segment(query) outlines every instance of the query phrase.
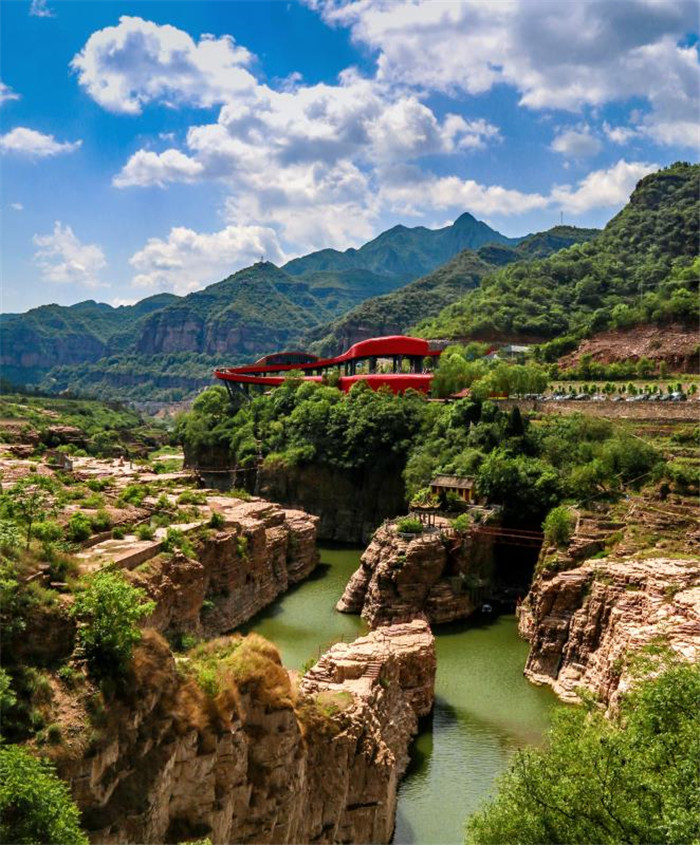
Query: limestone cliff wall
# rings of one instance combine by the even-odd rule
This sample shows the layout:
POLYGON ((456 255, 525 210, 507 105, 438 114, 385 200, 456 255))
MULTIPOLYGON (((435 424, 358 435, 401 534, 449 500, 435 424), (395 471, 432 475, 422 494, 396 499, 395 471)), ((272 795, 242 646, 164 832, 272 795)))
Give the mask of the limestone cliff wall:
POLYGON ((397 784, 406 767, 410 740, 416 731, 418 718, 432 708, 435 671, 434 641, 427 623, 419 621, 383 628, 350 644, 338 644, 322 657, 295 689, 271 644, 257 645, 223 689, 208 695, 188 677, 186 664, 178 667, 163 640, 149 632, 137 652, 131 694, 113 702, 100 737, 81 750, 74 748, 57 761, 61 775, 68 780, 92 841, 102 843, 159 843, 208 836, 213 843, 388 843, 393 833, 397 784))
POLYGON ((483 549, 475 550, 471 538, 437 532, 401 536, 393 523, 386 523, 377 530, 361 559, 361 566, 352 576, 336 608, 341 612, 358 613, 373 627, 391 622, 424 616, 432 623, 442 623, 468 617, 479 606, 480 590, 490 579, 490 556, 483 554, 483 549))
POLYGON ((186 632, 209 637, 229 631, 245 622, 287 590, 289 586, 305 578, 318 565, 319 555, 316 545, 318 518, 297 510, 285 509, 266 501, 237 502, 222 499, 228 506, 220 511, 225 519, 221 530, 207 530, 193 540, 196 554, 189 558, 181 553, 157 557, 127 574, 157 602, 156 610, 144 624, 161 632, 186 632))
POLYGON ((604 703, 612 704, 629 684, 629 656, 652 644, 666 645, 689 660, 700 660, 700 562, 699 558, 673 559, 660 557, 593 560, 563 572, 543 571, 535 580, 519 615, 520 632, 530 643, 531 647, 524 674, 534 683, 547 684, 564 700, 576 701, 578 687, 594 692, 604 703))
POLYGON ((318 535, 320 539, 352 543, 366 542, 382 521, 406 510, 405 490, 402 475, 403 465, 398 465, 384 470, 344 471, 312 465, 292 468, 263 467, 260 471, 256 494, 284 503, 288 507, 300 508, 319 517, 318 535))

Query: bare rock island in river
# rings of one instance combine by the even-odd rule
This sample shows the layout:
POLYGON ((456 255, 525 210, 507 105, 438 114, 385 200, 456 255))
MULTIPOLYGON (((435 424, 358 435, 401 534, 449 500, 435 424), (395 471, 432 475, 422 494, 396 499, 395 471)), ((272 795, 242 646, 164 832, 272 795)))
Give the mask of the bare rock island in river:
POLYGON ((488 543, 477 546, 467 537, 435 531, 414 535, 405 535, 398 532, 394 523, 389 522, 378 528, 361 559, 361 565, 351 578, 335 609, 347 613, 360 613, 371 627, 423 616, 433 625, 469 617, 478 606, 480 587, 488 582, 491 558, 488 543))

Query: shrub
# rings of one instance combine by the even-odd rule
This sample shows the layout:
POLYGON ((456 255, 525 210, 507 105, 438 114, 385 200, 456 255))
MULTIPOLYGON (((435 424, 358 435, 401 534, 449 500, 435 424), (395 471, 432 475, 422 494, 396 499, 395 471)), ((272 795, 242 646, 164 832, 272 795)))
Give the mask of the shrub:
POLYGON ((111 518, 106 510, 99 510, 96 514, 91 517, 91 524, 93 532, 102 532, 108 530, 111 526, 111 518))
POLYGON ((468 514, 464 513, 456 517, 451 523, 453 528, 457 533, 462 534, 468 533, 471 527, 471 520, 468 514))
POLYGON ((551 510, 545 519, 543 527, 546 541, 552 543, 561 548, 567 546, 574 531, 576 520, 574 515, 569 507, 562 505, 551 510))
POLYGON ((35 536, 44 543, 52 543, 60 540, 63 536, 63 529, 57 522, 50 520, 37 523, 35 529, 35 536))
POLYGON ((66 527, 66 535, 69 540, 76 543, 81 542, 89 538, 92 533, 92 523, 89 517, 85 513, 78 512, 71 517, 66 527))
POLYGON ((188 557, 195 557, 195 551, 192 544, 182 531, 168 527, 165 539, 162 541, 162 549, 166 552, 173 553, 175 549, 179 549, 188 557))
POLYGON ((53 767, 48 762, 37 759, 23 748, 11 745, 0 748, 0 841, 8 843, 60 843, 64 845, 88 845, 88 838, 79 828, 80 812, 72 801, 67 784, 58 778, 53 767))
POLYGON ((128 532, 126 526, 115 526, 112 530, 112 539, 123 539, 128 532))
POLYGON ((136 528, 135 533, 138 539, 143 541, 148 540, 152 540, 154 537, 154 530, 149 523, 143 523, 136 528))
POLYGON ((123 675, 131 659, 134 645, 140 641, 141 633, 137 625, 139 620, 153 611, 156 603, 145 600, 146 592, 129 584, 122 572, 101 571, 88 581, 85 589, 77 593, 71 612, 80 622, 77 635, 80 647, 87 661, 91 674, 96 677, 106 677, 123 675))
POLYGON ((177 503, 181 505, 195 505, 206 504, 206 496, 202 493, 192 490, 186 490, 177 497, 177 503))
POLYGON ((397 522, 396 527, 398 532, 408 534, 417 534, 422 533, 423 529, 422 523, 418 518, 410 517, 404 517, 397 522))
POLYGON ((214 511, 211 515, 208 525, 212 528, 217 529, 223 528, 225 521, 224 517, 221 513, 214 511))

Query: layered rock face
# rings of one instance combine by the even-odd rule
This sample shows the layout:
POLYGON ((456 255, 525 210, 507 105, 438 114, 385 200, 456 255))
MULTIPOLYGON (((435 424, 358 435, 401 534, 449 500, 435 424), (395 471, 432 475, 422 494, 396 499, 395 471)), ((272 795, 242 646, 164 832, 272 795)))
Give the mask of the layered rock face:
MULTIPOLYGON (((305 578, 318 565, 319 555, 316 545, 318 518, 296 510, 285 509, 265 501, 239 502, 221 497, 226 507, 220 511, 225 521, 222 530, 207 532, 195 541, 196 560, 179 553, 158 557, 129 573, 129 577, 157 602, 157 608, 145 624, 161 632, 187 632, 210 637, 229 631, 245 622, 294 584, 305 578)), ((214 507, 217 500, 211 497, 210 501, 214 507)))
POLYGON ((405 490, 401 474, 404 465, 397 465, 385 471, 343 471, 321 466, 310 465, 294 468, 261 467, 256 494, 281 502, 290 507, 300 508, 319 517, 318 535, 320 539, 354 543, 367 542, 380 522, 406 510, 405 490))
POLYGON ((520 632, 530 642, 531 648, 524 674, 534 683, 547 684, 565 701, 578 701, 577 687, 593 691, 605 703, 612 704, 629 685, 629 656, 650 644, 667 646, 692 662, 700 659, 700 562, 697 558, 671 559, 659 556, 645 559, 593 560, 571 570, 557 573, 545 571, 536 578, 520 613, 520 632))
POLYGON ((393 523, 387 523, 377 530, 361 559, 361 566, 353 575, 336 607, 341 612, 360 614, 372 628, 395 621, 402 621, 424 616, 432 623, 442 623, 468 617, 477 608, 480 598, 480 587, 487 583, 490 572, 490 556, 488 548, 475 549, 470 538, 436 532, 417 535, 400 535, 393 523))
POLYGON ((296 693, 274 647, 257 637, 248 653, 213 699, 177 669, 167 645, 154 633, 148 633, 137 653, 133 697, 112 706, 105 735, 88 753, 58 761, 60 774, 69 782, 92 840, 99 843, 166 842, 208 836, 213 843, 388 843, 393 833, 397 784, 408 763, 408 744, 417 730, 417 719, 432 708, 436 660, 433 637, 426 623, 416 622, 383 628, 350 644, 336 644, 303 678, 296 693))

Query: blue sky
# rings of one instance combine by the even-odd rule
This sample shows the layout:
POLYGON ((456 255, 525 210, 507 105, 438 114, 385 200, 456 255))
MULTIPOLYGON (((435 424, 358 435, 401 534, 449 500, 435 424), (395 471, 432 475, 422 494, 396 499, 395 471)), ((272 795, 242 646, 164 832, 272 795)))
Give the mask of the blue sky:
POLYGON ((263 255, 277 263, 318 248, 357 246, 394 224, 439 226, 468 211, 510 236, 545 229, 560 221, 601 227, 623 206, 639 177, 673 161, 698 158, 698 4, 667 0, 585 0, 571 5, 549 0, 426 0, 308 0, 304 2, 72 2, 68 0, 6 0, 0 4, 0 166, 2 170, 2 311, 22 311, 48 301, 67 305, 90 297, 115 304, 133 301, 165 289, 183 294, 219 280, 263 255))

